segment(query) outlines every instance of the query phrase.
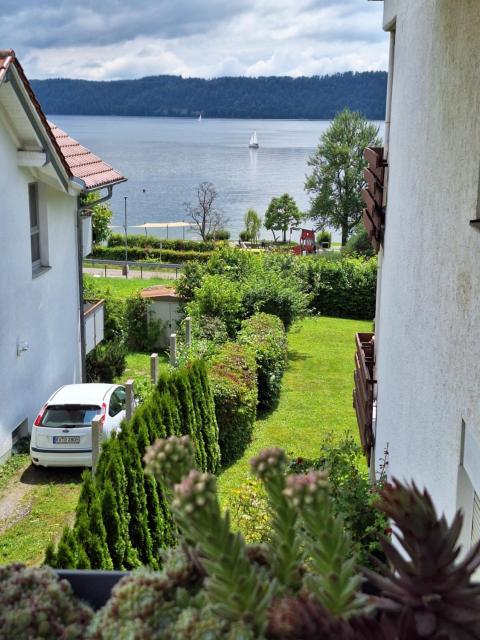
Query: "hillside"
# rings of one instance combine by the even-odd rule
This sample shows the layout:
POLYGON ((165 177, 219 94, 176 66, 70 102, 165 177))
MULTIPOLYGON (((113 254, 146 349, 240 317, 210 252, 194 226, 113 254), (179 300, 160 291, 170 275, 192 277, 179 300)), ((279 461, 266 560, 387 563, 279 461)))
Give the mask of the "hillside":
POLYGON ((63 79, 33 80, 31 84, 45 112, 51 114, 145 116, 170 116, 193 117, 201 113, 203 117, 240 118, 286 118, 329 119, 345 107, 360 111, 370 119, 384 119, 387 76, 386 72, 370 72, 356 73, 348 72, 324 77, 262 77, 258 78, 236 77, 224 77, 209 80, 166 75, 142 78, 137 80, 93 81, 63 79))

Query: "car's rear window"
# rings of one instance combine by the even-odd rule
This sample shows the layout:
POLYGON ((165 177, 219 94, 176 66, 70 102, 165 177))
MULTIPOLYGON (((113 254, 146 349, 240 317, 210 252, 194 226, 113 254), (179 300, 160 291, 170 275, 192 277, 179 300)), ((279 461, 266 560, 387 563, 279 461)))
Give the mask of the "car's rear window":
POLYGON ((64 426, 73 427, 90 425, 93 419, 101 410, 99 406, 93 405, 50 405, 47 409, 43 417, 41 425, 45 427, 59 427, 64 426))

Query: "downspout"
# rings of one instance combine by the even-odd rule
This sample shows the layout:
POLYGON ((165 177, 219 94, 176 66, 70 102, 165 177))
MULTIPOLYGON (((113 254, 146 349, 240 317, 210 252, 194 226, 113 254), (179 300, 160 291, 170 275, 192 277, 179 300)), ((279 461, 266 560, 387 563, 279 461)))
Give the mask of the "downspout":
MULTIPOLYGON (((80 348, 81 370, 81 382, 86 383, 86 350, 85 327, 83 310, 84 308, 83 283, 83 245, 82 218, 87 217, 91 214, 91 208, 112 198, 112 194, 113 186, 109 184, 108 188, 107 195, 87 204, 81 204, 81 195, 77 197, 76 227, 77 239, 78 280, 79 296, 80 330, 80 348)), ((74 179, 75 183, 78 180, 74 179)))

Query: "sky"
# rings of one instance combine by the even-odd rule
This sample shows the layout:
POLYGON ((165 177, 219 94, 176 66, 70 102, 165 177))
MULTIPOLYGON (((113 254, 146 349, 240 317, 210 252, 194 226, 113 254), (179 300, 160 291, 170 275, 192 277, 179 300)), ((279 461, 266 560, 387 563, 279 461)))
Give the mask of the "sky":
POLYGON ((381 30, 383 3, 364 0, 144 0, 137 4, 131 0, 2 0, 0 14, 0 49, 13 47, 29 78, 67 77, 100 80, 123 79, 165 74, 199 77, 281 75, 300 76, 322 75, 345 71, 383 70, 387 68, 387 36, 381 30))

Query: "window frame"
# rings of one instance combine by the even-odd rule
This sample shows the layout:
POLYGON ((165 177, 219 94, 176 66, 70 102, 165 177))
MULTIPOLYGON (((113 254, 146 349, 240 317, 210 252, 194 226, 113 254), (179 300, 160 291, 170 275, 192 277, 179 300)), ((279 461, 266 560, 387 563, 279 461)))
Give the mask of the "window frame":
POLYGON ((32 272, 37 272, 42 266, 41 228, 40 215, 38 182, 32 182, 28 184, 30 232, 31 256, 32 272), (38 258, 34 260, 33 245, 34 239, 37 244, 38 258), (36 224, 32 225, 32 219, 35 215, 36 224))

